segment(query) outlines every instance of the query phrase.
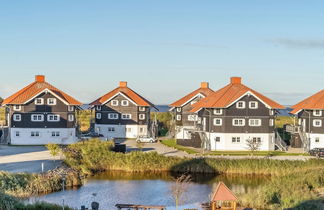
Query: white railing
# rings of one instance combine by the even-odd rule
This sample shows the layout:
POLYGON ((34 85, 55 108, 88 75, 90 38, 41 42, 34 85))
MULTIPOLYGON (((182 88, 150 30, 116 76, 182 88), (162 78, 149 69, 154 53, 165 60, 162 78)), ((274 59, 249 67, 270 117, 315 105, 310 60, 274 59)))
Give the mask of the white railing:
POLYGON ((309 142, 310 144, 309 139, 306 134, 306 133, 301 131, 301 129, 299 129, 299 133, 298 131, 301 140, 303 144, 304 151, 308 152, 310 148, 309 147, 309 142))
POLYGON ((277 131, 276 130, 275 139, 275 145, 282 151, 287 151, 287 145, 281 137, 277 131))

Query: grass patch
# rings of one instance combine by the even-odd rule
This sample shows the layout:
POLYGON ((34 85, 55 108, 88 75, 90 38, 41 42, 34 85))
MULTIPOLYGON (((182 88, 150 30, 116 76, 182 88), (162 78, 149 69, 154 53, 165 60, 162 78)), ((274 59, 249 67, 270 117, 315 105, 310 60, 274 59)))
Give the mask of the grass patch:
POLYGON ((169 139, 167 140, 162 140, 161 143, 169 147, 171 147, 181 151, 183 151, 189 154, 197 154, 198 152, 190 148, 179 145, 178 146, 175 139, 169 139))
POLYGON ((278 116, 277 118, 276 116, 275 123, 275 127, 278 128, 284 128, 282 127, 286 124, 291 124, 293 125, 294 123, 297 124, 297 120, 295 118, 287 116, 278 116))

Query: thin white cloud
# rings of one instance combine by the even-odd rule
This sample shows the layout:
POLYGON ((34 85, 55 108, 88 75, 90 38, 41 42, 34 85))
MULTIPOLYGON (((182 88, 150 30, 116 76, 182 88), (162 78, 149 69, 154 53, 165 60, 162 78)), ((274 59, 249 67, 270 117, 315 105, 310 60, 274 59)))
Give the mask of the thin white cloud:
POLYGON ((145 44, 154 45, 159 45, 170 46, 181 47, 198 48, 228 48, 225 46, 219 45, 207 43, 199 43, 187 42, 169 41, 161 42, 147 41, 149 42, 145 42, 145 44))
POLYGON ((271 42, 277 45, 289 48, 296 49, 324 49, 324 39, 322 40, 303 40, 284 38, 279 38, 271 40, 271 42))

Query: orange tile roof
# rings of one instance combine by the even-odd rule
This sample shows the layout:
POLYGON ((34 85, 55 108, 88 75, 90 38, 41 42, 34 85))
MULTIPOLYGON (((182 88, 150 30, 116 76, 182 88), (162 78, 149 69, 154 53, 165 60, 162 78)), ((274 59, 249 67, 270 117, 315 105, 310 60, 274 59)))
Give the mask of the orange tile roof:
POLYGON ((234 194, 223 182, 219 182, 219 183, 216 188, 212 196, 211 201, 234 201, 238 200, 236 196, 234 194))
POLYGON ((127 82, 120 82, 120 83, 119 87, 118 87, 99 98, 91 103, 89 104, 92 105, 101 105, 106 102, 114 96, 119 93, 121 93, 125 95, 133 101, 139 106, 150 106, 155 108, 155 106, 150 102, 141 96, 131 89, 132 88, 127 87, 127 82))
POLYGON ((206 97, 213 93, 214 92, 213 90, 209 88, 209 86, 207 82, 202 82, 201 85, 201 87, 185 96, 171 104, 170 103, 170 107, 178 107, 182 106, 195 96, 200 93, 206 97))
POLYGON ((231 79, 231 83, 215 92, 209 96, 205 98, 194 104, 193 105, 194 108, 190 111, 195 112, 203 108, 226 108, 240 98, 245 94, 248 92, 250 92, 269 106, 274 109, 284 109, 285 107, 279 104, 263 95, 252 89, 246 86, 241 83, 241 78, 239 77, 232 77, 231 79))
POLYGON ((3 101, 2 105, 13 104, 23 104, 25 103, 32 98, 36 96, 46 89, 50 90, 51 91, 63 100, 67 102, 68 104, 73 105, 82 105, 82 103, 60 90, 56 88, 50 84, 46 82, 45 81, 45 77, 41 75, 37 75, 35 81, 7 98, 3 101))
POLYGON ((290 108, 293 108, 293 110, 289 113, 296 114, 301 110, 306 109, 324 109, 324 90, 322 90, 307 98, 293 106, 290 108))

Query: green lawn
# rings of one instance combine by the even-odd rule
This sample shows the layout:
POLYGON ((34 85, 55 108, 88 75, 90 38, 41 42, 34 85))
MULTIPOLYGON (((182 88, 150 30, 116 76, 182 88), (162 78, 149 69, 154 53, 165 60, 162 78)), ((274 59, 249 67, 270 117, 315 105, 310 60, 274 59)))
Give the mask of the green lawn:
MULTIPOLYGON (((282 127, 286 124, 294 124, 294 119, 293 117, 285 116, 280 116, 276 118, 275 123, 276 128, 284 128, 282 127)), ((297 123, 297 121, 295 118, 295 123, 297 123)))
POLYGON ((197 154, 198 152, 193 149, 179 145, 176 144, 176 140, 174 139, 169 139, 167 140, 162 140, 161 143, 169 147, 175 148, 175 149, 183 151, 189 154, 197 154))

